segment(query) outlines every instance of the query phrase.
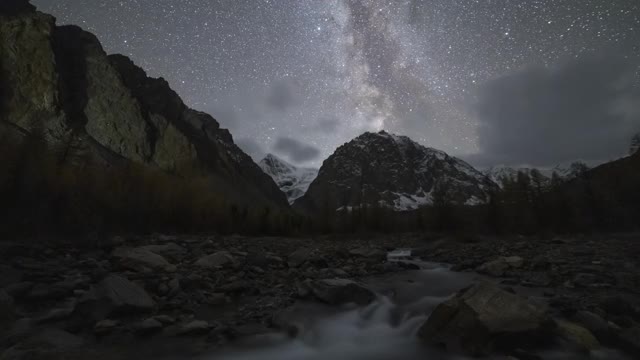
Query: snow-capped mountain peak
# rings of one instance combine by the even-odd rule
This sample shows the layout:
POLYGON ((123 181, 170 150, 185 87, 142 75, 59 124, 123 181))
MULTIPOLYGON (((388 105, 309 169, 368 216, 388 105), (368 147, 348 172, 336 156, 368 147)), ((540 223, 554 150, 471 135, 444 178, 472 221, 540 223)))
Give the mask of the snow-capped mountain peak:
POLYGON ((318 169, 310 168, 299 168, 272 154, 268 154, 258 164, 265 173, 272 177, 278 186, 286 195, 291 204, 297 199, 304 195, 312 181, 315 179, 318 173, 318 169))
POLYGON ((382 131, 377 133, 368 132, 339 147, 323 164, 316 179, 311 185, 306 194, 295 203, 296 207, 310 211, 331 210, 363 206, 379 206, 399 211, 412 210, 432 203, 444 192, 452 203, 473 205, 485 202, 490 191, 496 189, 496 185, 483 174, 465 162, 436 149, 425 147, 405 136, 399 136, 382 131))

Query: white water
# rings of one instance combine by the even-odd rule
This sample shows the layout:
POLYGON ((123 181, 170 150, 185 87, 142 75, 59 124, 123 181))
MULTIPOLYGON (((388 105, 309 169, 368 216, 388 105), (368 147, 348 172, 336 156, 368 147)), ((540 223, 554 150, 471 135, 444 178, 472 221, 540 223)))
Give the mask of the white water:
MULTIPOLYGON (((286 323, 298 328, 298 334, 293 338, 283 334, 273 334, 253 339, 225 352, 205 356, 203 360, 378 360, 392 359, 403 360, 461 360, 469 358, 441 352, 423 345, 416 337, 416 332, 436 306, 458 290, 474 281, 474 274, 450 272, 446 267, 423 263, 427 269, 400 273, 370 280, 367 284, 380 294, 389 294, 389 296, 380 295, 377 301, 366 307, 337 309, 318 304, 300 303, 282 315, 286 323)), ((555 351, 539 354, 545 359, 602 359, 621 360, 628 359, 614 352, 604 350, 590 355, 574 354, 564 351, 555 351)), ((401 259, 410 257, 411 253, 397 251, 390 259, 401 259)), ((505 357, 494 357, 490 359, 505 359, 505 357)))

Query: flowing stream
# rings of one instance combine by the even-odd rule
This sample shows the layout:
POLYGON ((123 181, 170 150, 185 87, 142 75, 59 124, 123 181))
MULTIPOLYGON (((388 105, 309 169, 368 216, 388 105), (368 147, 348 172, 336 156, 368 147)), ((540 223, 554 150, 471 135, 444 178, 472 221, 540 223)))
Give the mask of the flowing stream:
MULTIPOLYGON (((368 279, 365 283, 379 294, 378 300, 366 307, 350 307, 336 308, 314 303, 300 303, 282 315, 286 323, 295 325, 298 330, 296 335, 277 334, 265 335, 248 340, 221 353, 206 355, 201 359, 244 360, 360 360, 407 359, 460 360, 469 358, 441 352, 423 345, 416 336, 417 331, 435 307, 456 292, 478 279, 477 274, 452 272, 444 265, 424 262, 412 258, 410 249, 399 249, 388 254, 389 261, 405 261, 420 265, 421 269, 368 279)), ((544 359, 607 359, 618 360, 629 359, 614 351, 604 350, 587 355, 555 350, 539 354, 544 359)), ((504 357, 493 357, 490 359, 507 359, 504 357)))

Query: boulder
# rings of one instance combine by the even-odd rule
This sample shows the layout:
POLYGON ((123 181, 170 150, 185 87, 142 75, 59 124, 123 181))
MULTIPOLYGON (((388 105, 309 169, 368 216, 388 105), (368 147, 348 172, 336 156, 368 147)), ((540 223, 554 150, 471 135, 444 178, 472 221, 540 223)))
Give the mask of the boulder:
POLYGON ((194 265, 205 268, 210 269, 220 268, 232 265, 235 260, 233 256, 228 252, 226 251, 221 251, 205 256, 196 261, 194 265))
POLYGON ((169 271, 171 272, 176 270, 176 267, 170 263, 162 256, 143 247, 137 248, 119 248, 113 251, 112 255, 120 260, 122 264, 126 267, 138 270, 142 268, 146 268, 154 270, 169 271))
POLYGON ((299 267, 310 259, 312 253, 312 249, 308 248, 299 248, 287 257, 287 263, 289 267, 294 268, 299 267))
POLYGON ((419 330, 419 337, 432 344, 444 345, 448 350, 459 351, 475 356, 488 354, 497 349, 506 350, 535 344, 541 341, 548 340, 554 326, 547 314, 545 309, 531 304, 525 299, 501 289, 494 284, 480 283, 460 292, 454 297, 438 306, 419 330))
POLYGON ((580 311, 575 314, 574 320, 579 324, 588 330, 596 336, 598 340, 606 344, 615 344, 615 340, 617 335, 620 330, 617 326, 607 321, 598 315, 588 311, 580 311))
POLYGON ((500 257, 494 260, 485 263, 478 267, 476 270, 480 273, 498 277, 504 276, 507 271, 511 269, 516 269, 520 268, 524 265, 524 261, 521 257, 515 256, 511 256, 509 257, 500 257))
POLYGON ((498 258, 498 259, 485 263, 478 267, 476 271, 482 274, 485 274, 497 277, 504 276, 505 272, 510 268, 509 264, 502 258, 498 258))
POLYGON ((556 332, 561 338, 568 342, 571 346, 583 351, 588 352, 600 348, 600 343, 589 330, 577 324, 559 319, 556 323, 557 327, 556 332))
POLYGON ((308 290, 305 294, 310 294, 321 301, 331 305, 340 305, 350 303, 355 303, 359 305, 365 305, 370 303, 377 298, 374 292, 360 284, 354 281, 346 279, 325 279, 321 280, 307 281, 301 285, 308 290))
POLYGON ((156 305, 154 301, 144 289, 125 278, 117 275, 109 275, 104 280, 94 287, 81 299, 74 314, 89 319, 96 321, 105 319, 111 315, 127 313, 147 312, 152 310, 156 305))

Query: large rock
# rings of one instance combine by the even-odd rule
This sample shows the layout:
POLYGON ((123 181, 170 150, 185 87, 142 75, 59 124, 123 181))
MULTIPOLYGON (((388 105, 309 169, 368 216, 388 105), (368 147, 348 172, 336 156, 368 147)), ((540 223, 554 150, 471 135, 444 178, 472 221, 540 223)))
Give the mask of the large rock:
POLYGON ((196 261, 195 265, 201 267, 211 269, 220 268, 234 264, 234 258, 229 252, 225 251, 220 251, 215 253, 205 256, 196 261))
POLYGON ((171 271, 175 271, 176 267, 170 263, 163 257, 145 248, 119 248, 113 251, 113 256, 117 258, 126 266, 135 269, 139 269, 140 267, 144 267, 155 270, 171 271))
POLYGON ((553 328, 553 323, 547 315, 545 309, 535 306, 518 296, 505 291, 492 284, 482 283, 463 290, 451 299, 439 305, 419 331, 419 337, 430 343, 443 345, 450 351, 460 351, 474 356, 488 354, 497 349, 506 350, 521 346, 532 345, 549 337, 553 328))
POLYGON ((296 250, 287 257, 287 263, 289 267, 294 268, 299 267, 309 260, 313 251, 311 248, 305 248, 300 248, 296 250))
POLYGON ((556 332, 561 338, 570 343, 574 347, 578 348, 580 350, 588 352, 600 348, 600 343, 589 330, 577 324, 562 320, 556 321, 556 332))
POLYGON ((96 321, 105 319, 112 315, 131 313, 147 312, 153 310, 156 304, 149 294, 142 288, 134 283, 123 277, 116 275, 109 275, 81 299, 76 309, 76 314, 80 316, 86 316, 88 320, 96 321))
POLYGON ((524 261, 521 257, 515 256, 508 257, 500 257, 496 259, 483 264, 477 268, 478 273, 486 274, 497 277, 504 276, 507 271, 511 269, 517 269, 523 267, 524 261))
POLYGON ((374 292, 360 284, 354 281, 346 279, 324 279, 304 282, 302 286, 307 289, 309 294, 321 301, 331 305, 340 305, 350 303, 354 303, 360 305, 365 305, 370 303, 377 298, 374 292))

